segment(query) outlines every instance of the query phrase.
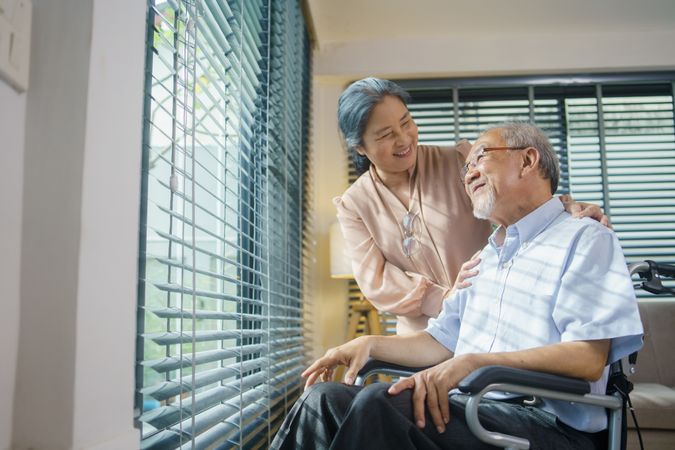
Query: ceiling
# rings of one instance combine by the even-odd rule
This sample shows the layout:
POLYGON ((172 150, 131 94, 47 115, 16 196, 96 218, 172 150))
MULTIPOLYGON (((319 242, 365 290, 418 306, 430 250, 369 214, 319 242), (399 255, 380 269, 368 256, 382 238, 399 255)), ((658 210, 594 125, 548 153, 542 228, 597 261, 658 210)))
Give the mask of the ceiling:
POLYGON ((341 43, 411 37, 426 38, 477 33, 484 36, 505 33, 541 34, 554 33, 615 32, 623 28, 632 32, 647 31, 673 31, 675 27, 675 0, 306 0, 313 25, 314 38, 319 49, 327 45, 337 45, 341 43))

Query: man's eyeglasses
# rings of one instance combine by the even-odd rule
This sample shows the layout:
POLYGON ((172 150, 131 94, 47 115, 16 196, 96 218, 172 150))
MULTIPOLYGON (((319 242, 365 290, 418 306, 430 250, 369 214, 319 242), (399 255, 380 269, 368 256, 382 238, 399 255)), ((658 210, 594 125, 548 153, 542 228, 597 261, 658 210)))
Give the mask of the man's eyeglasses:
POLYGON ((404 237, 402 240, 402 249, 406 257, 410 258, 421 249, 421 244, 419 240, 419 236, 421 231, 421 225, 418 213, 409 211, 403 217, 401 221, 401 226, 403 231, 404 237))
POLYGON ((473 154, 475 155, 462 167, 460 174, 463 183, 466 177, 466 176, 471 169, 475 168, 480 161, 486 154, 491 151, 504 150, 523 150, 530 147, 483 147, 473 154))

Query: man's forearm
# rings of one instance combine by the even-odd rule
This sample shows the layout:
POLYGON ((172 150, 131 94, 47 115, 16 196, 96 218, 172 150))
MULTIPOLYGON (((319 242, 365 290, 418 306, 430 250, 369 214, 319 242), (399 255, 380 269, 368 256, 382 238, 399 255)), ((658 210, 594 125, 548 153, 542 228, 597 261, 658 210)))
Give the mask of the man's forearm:
POLYGON ((411 334, 391 336, 370 336, 366 337, 370 340, 370 357, 392 363, 414 367, 419 367, 435 365, 452 357, 452 353, 425 331, 419 331, 411 334))
POLYGON ((469 356, 478 367, 489 365, 503 365, 511 367, 544 372, 559 375, 578 378, 593 381, 599 379, 606 364, 609 347, 609 340, 595 340, 591 341, 579 341, 559 343, 536 348, 511 352, 475 354, 469 356))

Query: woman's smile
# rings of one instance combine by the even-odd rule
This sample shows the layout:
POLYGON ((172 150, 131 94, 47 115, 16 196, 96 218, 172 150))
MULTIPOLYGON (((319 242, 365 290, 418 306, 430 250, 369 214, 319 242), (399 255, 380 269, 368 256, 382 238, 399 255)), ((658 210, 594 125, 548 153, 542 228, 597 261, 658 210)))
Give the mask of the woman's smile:
POLYGON ((412 153, 412 145, 410 145, 407 147, 402 151, 394 154, 395 157, 404 158, 408 156, 412 153))

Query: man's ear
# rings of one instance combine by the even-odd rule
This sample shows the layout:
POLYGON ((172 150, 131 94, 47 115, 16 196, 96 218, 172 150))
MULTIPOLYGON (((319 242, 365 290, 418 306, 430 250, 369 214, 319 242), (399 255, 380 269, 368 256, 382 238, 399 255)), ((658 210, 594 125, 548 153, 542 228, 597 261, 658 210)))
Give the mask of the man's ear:
POLYGON ((539 151, 533 147, 529 147, 521 151, 522 155, 522 173, 524 174, 528 173, 532 171, 539 171, 540 156, 539 151))

